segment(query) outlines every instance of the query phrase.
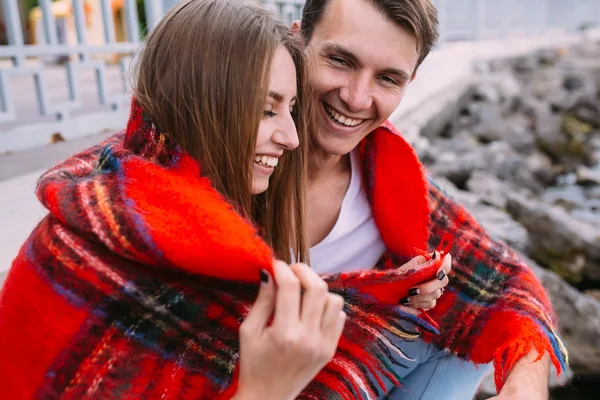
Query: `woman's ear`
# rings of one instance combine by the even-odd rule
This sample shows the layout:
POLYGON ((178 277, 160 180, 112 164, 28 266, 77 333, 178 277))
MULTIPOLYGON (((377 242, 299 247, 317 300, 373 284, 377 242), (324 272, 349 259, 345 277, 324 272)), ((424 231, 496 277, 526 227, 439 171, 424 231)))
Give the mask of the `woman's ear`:
POLYGON ((297 20, 293 22, 290 29, 293 35, 297 37, 298 38, 300 38, 301 34, 301 21, 299 20, 297 20))

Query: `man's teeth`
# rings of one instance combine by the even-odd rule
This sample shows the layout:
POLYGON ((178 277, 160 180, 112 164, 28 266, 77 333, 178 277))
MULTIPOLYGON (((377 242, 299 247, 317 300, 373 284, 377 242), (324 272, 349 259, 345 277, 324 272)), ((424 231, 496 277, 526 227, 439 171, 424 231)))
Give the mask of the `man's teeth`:
POLYGON ((325 106, 325 108, 329 115, 334 121, 344 125, 347 126, 352 127, 357 125, 363 122, 365 120, 359 119, 353 119, 349 117, 340 114, 333 110, 327 106, 325 106))
POLYGON ((255 162, 262 164, 266 166, 275 167, 278 165, 278 158, 274 157, 265 156, 261 156, 257 155, 256 157, 255 155, 255 162))

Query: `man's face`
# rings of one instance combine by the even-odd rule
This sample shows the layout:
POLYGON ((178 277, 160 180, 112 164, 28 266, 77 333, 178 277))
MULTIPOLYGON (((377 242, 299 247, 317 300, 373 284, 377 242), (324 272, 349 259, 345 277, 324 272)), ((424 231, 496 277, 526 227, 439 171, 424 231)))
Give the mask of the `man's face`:
POLYGON ((330 0, 319 23, 315 27, 306 52, 312 67, 310 79, 312 84, 318 91, 320 102, 317 112, 317 132, 312 132, 313 137, 322 149, 329 154, 344 155, 352 151, 365 136, 384 122, 398 106, 412 77, 418 61, 417 42, 413 35, 389 20, 366 0, 330 0))

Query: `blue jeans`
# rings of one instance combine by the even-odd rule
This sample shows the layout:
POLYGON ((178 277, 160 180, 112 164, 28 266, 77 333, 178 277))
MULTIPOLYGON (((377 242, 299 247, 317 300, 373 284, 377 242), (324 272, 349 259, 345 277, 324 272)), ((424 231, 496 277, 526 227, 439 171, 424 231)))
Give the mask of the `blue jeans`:
POLYGON ((416 360, 412 362, 403 360, 403 364, 409 368, 397 367, 396 371, 402 379, 402 387, 388 386, 388 393, 380 398, 394 400, 472 400, 485 375, 491 370, 492 365, 476 365, 470 362, 463 361, 454 355, 444 350, 439 349, 432 345, 419 340, 418 341, 402 343, 400 347, 408 356, 416 360))

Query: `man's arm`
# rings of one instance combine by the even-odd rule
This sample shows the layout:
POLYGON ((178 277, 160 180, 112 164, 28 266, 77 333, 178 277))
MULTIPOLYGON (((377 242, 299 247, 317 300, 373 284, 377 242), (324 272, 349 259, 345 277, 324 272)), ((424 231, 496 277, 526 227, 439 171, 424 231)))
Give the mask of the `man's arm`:
POLYGON ((532 351, 517 362, 509 374, 507 379, 499 395, 491 399, 497 400, 547 400, 549 396, 548 389, 548 380, 550 369, 550 359, 547 353, 540 360, 535 361, 538 357, 537 351, 532 351))

